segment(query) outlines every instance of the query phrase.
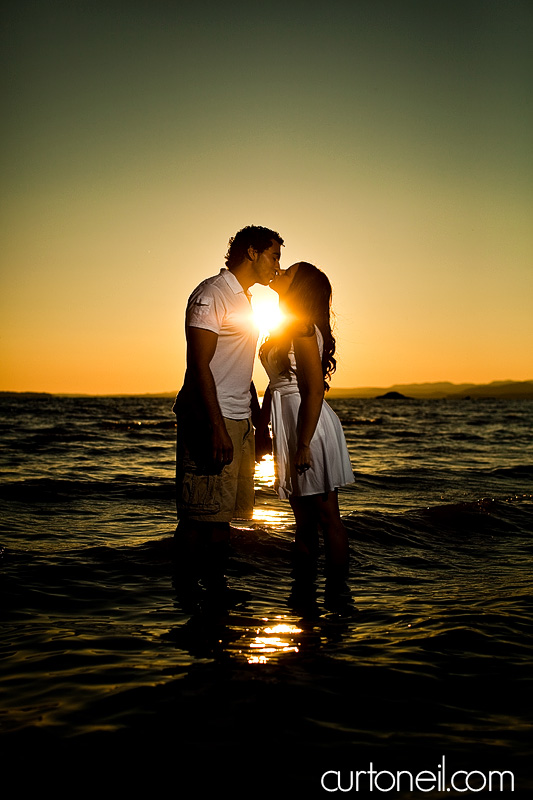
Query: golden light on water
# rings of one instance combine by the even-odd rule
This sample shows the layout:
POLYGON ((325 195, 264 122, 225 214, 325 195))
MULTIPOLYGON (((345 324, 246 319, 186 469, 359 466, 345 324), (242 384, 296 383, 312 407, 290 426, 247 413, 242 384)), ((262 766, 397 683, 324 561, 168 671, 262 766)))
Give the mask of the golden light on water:
POLYGON ((260 462, 255 464, 255 480, 261 484, 265 484, 269 486, 273 486, 275 477, 274 464, 274 460, 272 455, 265 455, 260 462))
POLYGON ((283 525, 291 524, 294 520, 289 505, 282 505, 273 491, 275 476, 273 455, 265 455, 261 462, 255 465, 255 472, 254 479, 256 488, 260 490, 256 493, 256 501, 253 512, 253 521, 278 528, 283 525), (264 489, 269 490, 263 494, 260 492, 264 489))
POLYGON ((278 526, 282 524, 288 524, 291 520, 289 512, 277 511, 265 506, 255 505, 253 513, 253 520, 256 522, 260 522, 267 525, 278 526))
POLYGON ((290 623, 283 622, 257 629, 255 637, 250 643, 250 651, 247 655, 247 661, 251 664, 265 664, 273 657, 281 654, 294 653, 299 652, 299 646, 298 635, 302 633, 302 629, 290 623))

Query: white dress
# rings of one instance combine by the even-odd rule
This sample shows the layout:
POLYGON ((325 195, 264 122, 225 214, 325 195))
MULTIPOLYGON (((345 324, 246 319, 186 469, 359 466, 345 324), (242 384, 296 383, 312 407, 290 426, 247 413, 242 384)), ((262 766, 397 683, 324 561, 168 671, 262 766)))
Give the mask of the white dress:
MULTIPOLYGON (((324 400, 316 429, 310 443, 312 466, 302 474, 298 474, 294 465, 294 460, 297 448, 297 435, 298 415, 301 399, 298 387, 294 350, 292 345, 288 353, 291 370, 289 376, 281 375, 275 362, 273 349, 261 360, 270 380, 269 386, 272 398, 271 417, 275 471, 275 487, 281 499, 286 499, 292 496, 304 496, 322 494, 354 481, 353 473, 342 427, 339 419, 331 407, 324 400)), ((314 329, 321 357, 323 350, 323 336, 316 325, 314 329)))

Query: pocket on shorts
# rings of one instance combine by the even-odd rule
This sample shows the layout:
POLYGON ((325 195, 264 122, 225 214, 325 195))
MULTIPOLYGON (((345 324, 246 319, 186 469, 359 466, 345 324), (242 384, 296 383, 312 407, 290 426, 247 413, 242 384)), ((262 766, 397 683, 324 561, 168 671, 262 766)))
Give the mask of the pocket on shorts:
POLYGON ((220 502, 216 499, 219 495, 219 489, 220 475, 200 475, 192 473, 186 473, 182 475, 181 492, 177 504, 178 509, 199 515, 203 514, 208 515, 217 514, 220 510, 220 502))

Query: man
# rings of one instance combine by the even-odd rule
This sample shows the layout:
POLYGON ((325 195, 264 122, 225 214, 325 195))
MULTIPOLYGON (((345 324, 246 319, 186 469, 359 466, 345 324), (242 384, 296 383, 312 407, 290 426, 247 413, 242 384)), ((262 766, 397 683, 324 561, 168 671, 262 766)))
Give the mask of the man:
MULTIPOLYGON (((224 541, 229 538, 229 524, 232 518, 251 518, 253 510, 254 439, 252 421, 259 409, 252 376, 258 333, 252 314, 250 287, 256 283, 268 285, 278 272, 283 240, 277 232, 258 226, 247 226, 230 239, 225 268, 219 274, 204 281, 194 290, 188 301, 186 315, 187 367, 183 386, 174 405, 177 421, 176 489, 179 524, 176 533, 176 543, 187 551, 196 549, 200 538, 204 545, 209 542, 224 541)), ((258 442, 257 458, 268 451, 264 441, 258 442)))

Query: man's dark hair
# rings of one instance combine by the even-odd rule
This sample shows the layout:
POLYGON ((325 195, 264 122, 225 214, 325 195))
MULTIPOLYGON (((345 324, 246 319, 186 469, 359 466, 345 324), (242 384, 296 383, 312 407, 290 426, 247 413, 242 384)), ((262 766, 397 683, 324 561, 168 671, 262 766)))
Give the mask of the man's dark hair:
POLYGON ((283 245, 283 240, 277 232, 261 226, 247 226, 230 238, 226 258, 226 266, 230 269, 236 266, 240 263, 247 257, 249 246, 261 253, 269 248, 274 240, 283 245))

